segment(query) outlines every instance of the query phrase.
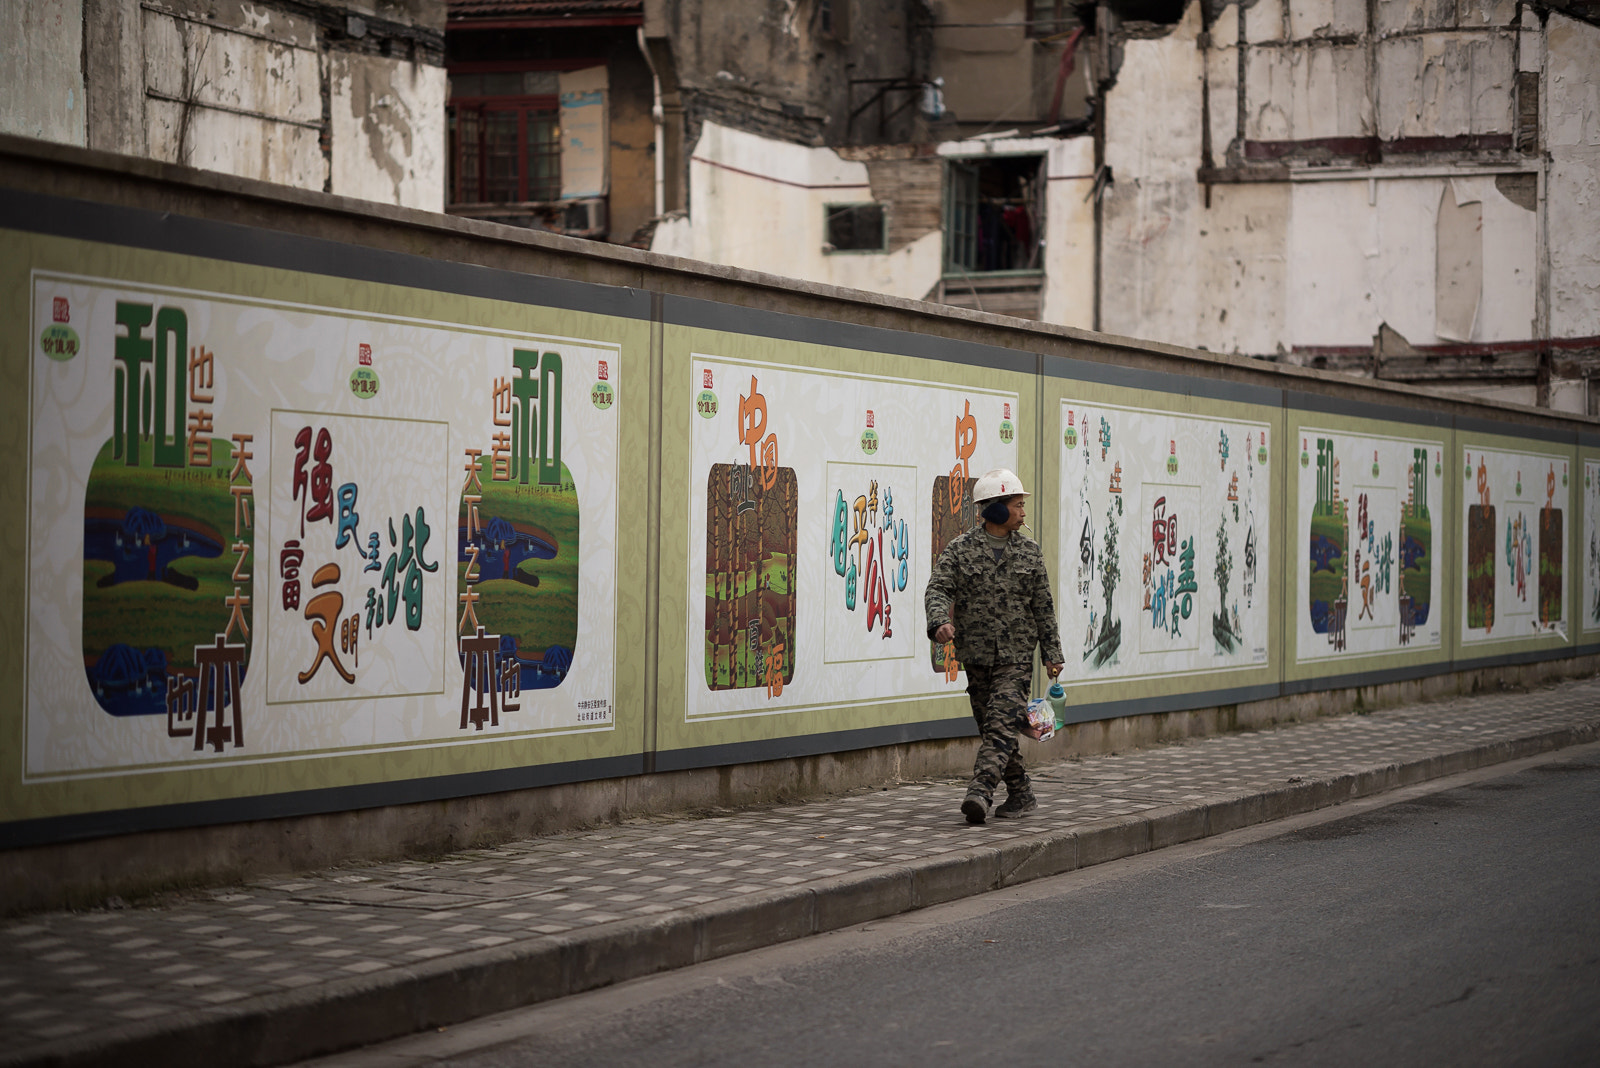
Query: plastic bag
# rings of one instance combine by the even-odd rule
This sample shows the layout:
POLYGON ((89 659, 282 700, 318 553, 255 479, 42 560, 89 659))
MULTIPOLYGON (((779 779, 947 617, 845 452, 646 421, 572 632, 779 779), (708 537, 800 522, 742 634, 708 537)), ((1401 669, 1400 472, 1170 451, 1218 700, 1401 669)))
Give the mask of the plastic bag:
POLYGON ((1022 733, 1033 739, 1042 741, 1053 737, 1055 726, 1055 718, 1053 710, 1045 698, 1034 698, 1028 702, 1026 713, 1027 721, 1022 733))

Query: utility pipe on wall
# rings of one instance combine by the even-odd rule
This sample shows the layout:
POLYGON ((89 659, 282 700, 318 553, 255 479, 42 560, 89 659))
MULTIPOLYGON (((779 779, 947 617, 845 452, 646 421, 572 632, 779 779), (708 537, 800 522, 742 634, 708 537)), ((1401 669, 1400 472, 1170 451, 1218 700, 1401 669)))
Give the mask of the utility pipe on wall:
POLYGON ((648 47, 643 27, 639 26, 637 33, 637 41, 652 76, 653 95, 652 118, 655 130, 654 175, 654 216, 659 218, 664 212, 664 113, 662 104, 661 83, 648 47))

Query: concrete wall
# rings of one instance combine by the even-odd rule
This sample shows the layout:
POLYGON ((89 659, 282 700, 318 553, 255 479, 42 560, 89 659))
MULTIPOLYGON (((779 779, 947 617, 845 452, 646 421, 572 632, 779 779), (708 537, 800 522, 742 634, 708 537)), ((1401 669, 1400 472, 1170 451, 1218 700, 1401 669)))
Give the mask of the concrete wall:
POLYGON ((1600 228, 1593 223, 1600 208, 1600 76, 1600 28, 1552 12, 1548 17, 1544 56, 1544 122, 1549 162, 1545 196, 1548 214, 1545 239, 1549 249, 1549 332, 1556 337, 1600 335, 1600 228))
POLYGON ((143 85, 125 87, 145 96, 146 149, 152 158, 309 189, 325 189, 329 167, 321 149, 322 73, 314 23, 304 18, 250 19, 242 9, 236 10, 238 25, 185 19, 145 8, 142 12, 143 85))
MULTIPOLYGON (((1066 44, 1064 40, 1042 41, 1043 33, 1026 33, 1027 4, 1022 0, 938 0, 930 4, 933 32, 929 76, 943 79, 943 98, 949 113, 943 121, 952 127, 945 137, 955 139, 1014 129, 1024 134, 1047 124, 1066 44)), ((1090 93, 1086 47, 1075 53, 1073 68, 1063 86, 1058 118, 1064 121, 1084 118, 1090 93)), ((1069 10, 1064 33, 1076 27, 1075 15, 1069 10)))
POLYGON ((608 59, 610 120, 609 182, 610 240, 618 242, 627 242, 637 230, 655 216, 655 127, 652 118, 653 91, 650 71, 637 47, 617 49, 608 59))
MULTIPOLYGON (((781 706, 782 693, 700 687, 696 584, 691 502, 710 485, 697 455, 740 457, 729 418, 752 377, 790 376, 805 387, 765 394, 781 463, 804 472, 842 457, 855 469, 875 462, 859 441, 856 408, 877 407, 882 442, 898 441, 883 397, 897 390, 944 405, 950 392, 1007 412, 1004 425, 985 427, 983 450, 1009 449, 1037 497, 1036 524, 1048 560, 1060 562, 1070 538, 1048 519, 1068 496, 1068 472, 1094 468, 1097 501, 1110 460, 1055 412, 1090 407, 1122 421, 1100 449, 1185 464, 1232 463, 1254 496, 1264 538, 1263 646, 1220 668, 1150 680, 1132 660, 1083 678, 1082 720, 1051 752, 1065 754, 1305 718, 1366 702, 1445 694, 1500 679, 1525 682, 1593 668, 1600 618, 1587 615, 1595 576, 1564 572, 1564 610, 1521 629, 1503 612, 1493 634, 1461 624, 1462 448, 1493 453, 1518 472, 1549 470, 1550 499, 1565 507, 1568 561, 1599 513, 1580 503, 1578 467, 1600 466, 1600 423, 1394 386, 720 267, 38 142, 0 140, 0 239, 12 318, 38 326, 0 346, 8 381, 28 382, 1 421, 10 455, 52 456, 49 493, 19 464, 0 473, 0 540, 34 563, 83 572, 81 497, 70 491, 110 423, 112 295, 160 289, 194 305, 192 343, 205 346, 225 310, 252 304, 217 349, 219 391, 289 397, 316 390, 330 419, 461 408, 475 432, 490 433, 492 377, 466 365, 532 330, 551 346, 610 347, 612 392, 570 392, 594 427, 621 416, 616 463, 584 472, 598 500, 627 501, 608 571, 584 580, 591 599, 611 590, 616 621, 589 633, 616 642, 614 722, 599 730, 456 732, 457 694, 410 695, 396 723, 445 722, 440 739, 362 752, 293 751, 290 715, 318 728, 315 705, 251 706, 251 749, 226 757, 172 741, 172 715, 142 719, 170 767, 113 767, 127 755, 103 740, 142 725, 77 705, 34 701, 30 685, 65 686, 71 671, 33 676, 41 651, 76 670, 71 606, 21 566, 0 574, 0 626, 15 637, 0 650, 0 688, 21 695, 0 720, 0 826, 8 852, 6 901, 44 902, 319 863, 334 849, 368 857, 452 847, 657 809, 790 797, 900 774, 950 773, 971 756, 960 686, 917 656, 914 700, 839 687, 823 708, 781 706), (1361 445, 1374 435, 1439 444, 1439 633, 1398 647, 1297 660, 1284 643, 1292 574, 1306 563, 1289 489, 1309 477, 1296 448, 1302 430, 1361 445), (435 366, 443 349, 376 345, 380 403, 349 396, 357 345, 378 329, 473 334, 447 371, 435 366), (75 763, 70 775, 22 773, 37 747, 51 743, 75 763), (100 733, 26 732, 25 716, 78 717, 100 733), (715 375, 726 411, 697 407, 701 364, 730 363, 715 375), (1140 435, 1157 421, 1198 438, 1155 451, 1140 435), (312 313, 351 325, 329 352, 312 313), (92 336, 93 351, 39 350, 40 341, 92 336), (316 374, 257 374, 279 359, 303 360, 316 374), (36 521, 74 534, 29 540, 36 521), (284 346, 256 344, 281 319, 284 346), (42 284, 79 294, 59 306, 42 284), (796 445, 829 433, 830 452, 796 445), (79 404, 99 405, 88 424, 75 422, 79 404), (1217 418, 1238 429, 1217 447, 1217 418), (425 379, 406 369, 431 360, 425 379)), ((952 460, 944 412, 900 404, 899 423, 940 441, 923 466, 941 474, 952 460)), ((288 446, 257 425, 256 477, 265 510, 288 500, 288 478, 263 460, 288 446)), ((853 188, 865 163, 797 155, 785 175, 853 188)), ((918 644, 920 580, 897 594, 894 624, 918 644)), ((277 611, 275 568, 255 577, 257 612, 277 611)), ((255 427, 269 406, 233 398, 230 419, 255 427)), ((1067 634, 1081 634, 1083 611, 1063 593, 1058 603, 1067 634)), ((911 519, 927 515, 927 495, 899 494, 896 502, 911 519)), ((263 625, 308 640, 303 622, 281 614, 263 625)), ((362 472, 353 447, 337 454, 341 479, 362 472)), ((1127 551, 1137 554, 1139 524, 1125 520, 1127 551)), ((1387 479, 1403 479, 1405 468, 1386 452, 1387 479)), ((447 556, 455 532, 434 521, 447 556)), ((843 597, 826 567, 829 600, 843 597)))
POLYGON ((302 188, 436 210, 443 207, 445 90, 441 56, 444 4, 436 0, 384 3, 257 4, 238 2, 147 5, 131 0, 6 4, 0 37, 16 54, 5 58, 0 91, 0 131, 137 155, 302 188))
POLYGON ((1116 30, 1105 100, 1105 160, 1116 180, 1103 205, 1100 313, 1102 328, 1151 339, 1435 383, 1476 393, 1574 405, 1588 392, 1579 380, 1600 371, 1595 355, 1600 296, 1594 283, 1595 229, 1580 222, 1600 181, 1593 128, 1596 26, 1504 0, 1460 7, 1408 0, 1371 6, 1356 0, 1261 0, 1216 7, 1209 22, 1197 1, 1175 27, 1116 30), (1376 337, 1417 348, 1432 360, 1392 361, 1376 337), (1552 354, 1544 338, 1575 340, 1552 354))
POLYGON ((683 99, 686 145, 698 140, 702 121, 734 126, 792 142, 808 144, 861 144, 926 140, 916 108, 900 109, 909 94, 897 90, 889 96, 884 126, 875 106, 853 116, 883 84, 874 79, 903 79, 916 83, 927 75, 918 9, 904 0, 860 0, 833 4, 834 27, 826 28, 815 3, 730 4, 716 0, 681 0, 672 4, 651 0, 646 11, 646 34, 664 43, 662 69, 671 69, 669 89, 683 99))
POLYGON ((86 107, 83 72, 77 58, 82 50, 84 21, 81 0, 40 0, 36 2, 9 3, 0 8, 0 132, 79 145, 85 144, 86 107))
POLYGON ((1194 180, 1202 149, 1205 56, 1195 45, 1200 29, 1200 5, 1193 2, 1179 26, 1163 38, 1126 41, 1115 89, 1106 95, 1104 160, 1116 183, 1102 204, 1101 328, 1110 332, 1171 342, 1183 335, 1194 345, 1231 352, 1218 343, 1218 334, 1230 329, 1202 311, 1211 303, 1200 296, 1202 280, 1231 287, 1239 278, 1237 272, 1217 269, 1209 254, 1210 220, 1201 214, 1202 191, 1194 180))

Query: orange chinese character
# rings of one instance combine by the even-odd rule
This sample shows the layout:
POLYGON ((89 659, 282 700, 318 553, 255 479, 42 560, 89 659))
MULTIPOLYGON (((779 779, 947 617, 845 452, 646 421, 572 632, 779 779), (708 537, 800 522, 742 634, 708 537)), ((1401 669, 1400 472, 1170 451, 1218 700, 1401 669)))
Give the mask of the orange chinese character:
POLYGON ((247 461, 253 458, 253 452, 248 448, 253 439, 253 435, 246 433, 236 433, 231 436, 234 443, 234 456, 235 464, 229 475, 229 483, 242 480, 248 483, 253 482, 253 477, 248 467, 247 461))
MULTIPOLYGON (((458 636, 468 629, 468 621, 471 620, 471 629, 479 631, 483 629, 477 619, 475 612, 475 604, 480 597, 477 591, 470 585, 459 595, 459 600, 463 606, 463 611, 458 624, 458 636)), ((474 563, 476 563, 476 547, 474 547, 474 563)))
MULTIPOLYGON (((757 391, 757 379, 752 374, 749 396, 741 395, 739 409, 739 442, 749 447, 749 463, 752 468, 758 465, 758 447, 766 433, 767 417, 767 407, 764 395, 757 391)), ((775 455, 775 440, 773 447, 775 455)))
POLYGON ((511 416, 513 405, 513 390, 510 380, 503 378, 494 378, 493 383, 492 406, 492 419, 495 426, 508 427, 512 425, 511 416))
POLYGON ((781 695, 783 690, 783 659, 784 643, 774 643, 766 658, 766 675, 765 682, 769 699, 781 695))
POLYGON ((249 485, 237 485, 229 487, 234 499, 234 513, 235 523, 234 534, 235 538, 241 537, 243 531, 252 527, 252 521, 251 502, 253 498, 253 487, 249 485))
POLYGON ((765 490, 771 490, 776 484, 779 467, 777 436, 772 434, 767 436, 761 447, 762 475, 762 485, 765 490))
MULTIPOLYGON (((341 617, 344 597, 335 589, 315 595, 305 606, 304 615, 311 623, 312 634, 317 644, 316 655, 311 666, 297 676, 302 686, 315 676, 323 661, 327 660, 347 683, 353 684, 354 676, 345 670, 339 658, 335 645, 338 634, 335 624, 341 617)), ((312 577, 312 589, 339 582, 341 572, 338 564, 328 563, 319 567, 312 577)))
MULTIPOLYGON (((970 410, 970 401, 965 402, 963 417, 957 418, 955 430, 955 444, 959 462, 957 466, 960 472, 960 478, 964 481, 968 476, 968 462, 975 449, 977 438, 976 421, 970 410)), ((952 478, 956 475, 953 469, 952 478)))
POLYGON ((201 347, 191 347, 188 364, 189 392, 188 398, 192 403, 207 404, 214 402, 214 394, 210 392, 201 393, 202 389, 209 391, 214 389, 214 353, 201 347))
POLYGON ((233 594, 225 598, 225 604, 231 611, 230 617, 222 637, 225 642, 231 635, 236 624, 240 627, 243 637, 247 639, 251 633, 243 615, 243 609, 249 607, 251 598, 249 594, 240 594, 240 586, 235 586, 233 594))
POLYGON ((353 658, 353 664, 359 667, 358 649, 361 615, 357 613, 343 620, 340 629, 341 633, 340 642, 342 651, 353 658))
POLYGON ((511 450, 511 438, 509 434, 503 431, 498 431, 492 437, 491 460, 492 481, 506 482, 511 480, 510 464, 511 450))
POLYGON ((194 467, 210 467, 212 463, 211 447, 212 443, 210 435, 214 431, 213 414, 209 409, 193 409, 188 412, 187 454, 187 465, 194 467))

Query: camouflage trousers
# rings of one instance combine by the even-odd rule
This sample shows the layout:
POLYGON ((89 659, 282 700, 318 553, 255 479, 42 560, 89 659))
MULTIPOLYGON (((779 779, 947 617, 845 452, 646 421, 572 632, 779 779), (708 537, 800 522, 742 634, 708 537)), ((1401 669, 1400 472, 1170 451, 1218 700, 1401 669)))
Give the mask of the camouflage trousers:
POLYGON ((992 801, 995 787, 1004 780, 1010 795, 1029 796, 1031 788, 1020 753, 1019 735, 1026 723, 1026 710, 1032 674, 1031 663, 984 665, 963 664, 968 678, 967 691, 981 739, 968 791, 976 791, 992 801))

